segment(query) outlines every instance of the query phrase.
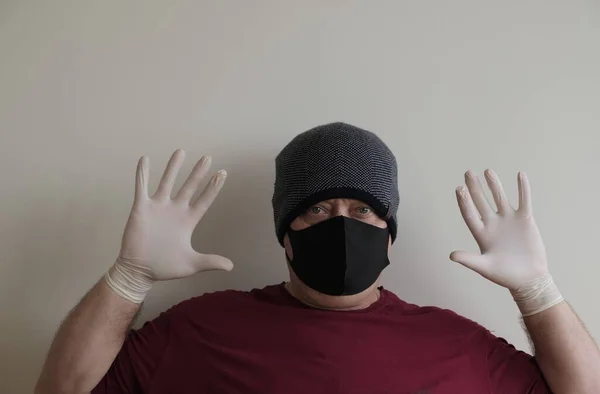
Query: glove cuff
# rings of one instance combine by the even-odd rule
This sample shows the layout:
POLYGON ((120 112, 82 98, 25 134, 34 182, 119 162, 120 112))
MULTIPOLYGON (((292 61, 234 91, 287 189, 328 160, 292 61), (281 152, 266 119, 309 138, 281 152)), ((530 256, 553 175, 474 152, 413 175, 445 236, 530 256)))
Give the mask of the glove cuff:
POLYGON ((548 273, 543 277, 529 281, 516 289, 510 291, 523 317, 531 316, 541 312, 563 301, 564 299, 553 280, 552 276, 548 273))
POLYGON ((149 270, 145 267, 140 266, 119 258, 118 258, 108 272, 103 276, 107 284, 116 294, 125 299, 137 304, 142 303, 145 297, 151 288, 154 282, 151 278, 149 270))

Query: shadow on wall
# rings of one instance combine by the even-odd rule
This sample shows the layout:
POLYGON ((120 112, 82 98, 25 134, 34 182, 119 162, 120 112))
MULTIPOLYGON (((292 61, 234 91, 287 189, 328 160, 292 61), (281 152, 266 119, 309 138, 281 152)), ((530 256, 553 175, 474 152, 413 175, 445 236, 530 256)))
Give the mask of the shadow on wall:
MULTIPOLYGON (((11 380, 0 378, 0 393, 31 393, 56 328, 69 311, 108 268, 117 253, 122 232, 131 204, 131 191, 127 191, 127 197, 107 192, 116 188, 103 185, 88 186, 66 183, 49 190, 42 185, 35 185, 29 190, 17 192, 41 197, 34 199, 17 194, 12 197, 18 200, 36 201, 20 213, 22 226, 15 229, 14 237, 16 241, 8 253, 14 266, 10 282, 3 292, 10 295, 20 294, 19 299, 1 298, 3 334, 0 338, 0 371, 11 380), (105 245, 112 245, 109 251, 105 245)), ((270 201, 274 177, 272 153, 260 157, 236 156, 235 161, 220 164, 229 172, 226 185, 193 234, 192 243, 199 252, 221 254, 231 259, 235 265, 233 272, 204 272, 187 279, 158 283, 147 299, 137 326, 179 301, 207 292, 228 289, 248 289, 280 282, 288 278, 282 251, 275 238, 270 201)), ((192 165, 188 162, 177 181, 180 186, 192 165)))

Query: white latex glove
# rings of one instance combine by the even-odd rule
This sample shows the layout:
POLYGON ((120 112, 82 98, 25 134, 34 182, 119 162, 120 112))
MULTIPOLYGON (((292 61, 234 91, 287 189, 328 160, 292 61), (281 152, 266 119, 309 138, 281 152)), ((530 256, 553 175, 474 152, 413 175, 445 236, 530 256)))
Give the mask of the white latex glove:
POLYGON ((223 169, 214 175, 202 193, 192 201, 194 195, 210 167, 211 157, 203 157, 195 166, 182 187, 174 197, 171 196, 174 182, 185 156, 184 150, 178 150, 171 157, 155 194, 149 198, 148 187, 149 159, 145 157, 140 158, 137 168, 134 203, 123 234, 121 250, 118 258, 105 277, 110 287, 121 296, 133 302, 141 303, 155 281, 187 277, 199 272, 209 270, 231 270, 233 266, 231 261, 221 256, 200 254, 193 249, 191 243, 192 232, 217 195, 224 183, 227 174, 223 169))
POLYGON ((526 175, 520 171, 518 175, 519 206, 516 210, 512 208, 506 196, 498 176, 492 170, 485 170, 485 177, 496 205, 497 211, 493 210, 485 196, 477 176, 469 170, 465 175, 466 186, 459 186, 456 191, 459 207, 464 220, 474 237, 480 249, 480 254, 460 251, 455 251, 450 255, 450 259, 473 270, 493 282, 510 290, 524 316, 536 313, 561 301, 562 297, 556 288, 549 273, 545 247, 540 233, 533 217, 530 186, 526 175))

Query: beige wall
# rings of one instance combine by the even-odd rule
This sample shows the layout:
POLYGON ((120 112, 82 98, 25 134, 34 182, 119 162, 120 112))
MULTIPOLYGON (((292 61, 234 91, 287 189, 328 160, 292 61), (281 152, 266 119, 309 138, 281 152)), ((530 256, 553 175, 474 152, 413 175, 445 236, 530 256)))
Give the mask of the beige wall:
POLYGON ((600 337, 598 247, 600 211, 600 9, 593 1, 306 1, 251 1, 60 2, 3 1, 0 8, 0 393, 30 393, 56 327, 68 311, 108 268, 118 251, 121 232, 131 204, 135 163, 140 154, 149 155, 153 164, 151 185, 155 185, 166 160, 174 148, 183 147, 193 159, 211 153, 217 166, 229 170, 228 184, 196 232, 197 249, 225 254, 237 264, 232 273, 208 273, 156 286, 147 301, 142 321, 182 299, 216 289, 259 287, 286 279, 283 256, 274 236, 270 204, 274 156, 296 133, 325 122, 341 120, 377 131, 397 155, 400 172, 400 232, 383 284, 411 302, 449 307, 483 324, 522 348, 528 347, 508 292, 447 259, 453 248, 476 248, 455 207, 454 190, 468 167, 480 172, 489 166, 497 170, 513 197, 516 193, 516 170, 527 170, 532 182, 535 212, 544 237, 557 283, 596 337, 600 337))

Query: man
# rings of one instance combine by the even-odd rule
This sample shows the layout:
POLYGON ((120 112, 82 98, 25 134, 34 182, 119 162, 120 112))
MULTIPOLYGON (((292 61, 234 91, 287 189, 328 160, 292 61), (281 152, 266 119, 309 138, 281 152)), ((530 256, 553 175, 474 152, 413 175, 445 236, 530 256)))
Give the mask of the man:
POLYGON ((178 304, 134 332, 128 329, 153 282, 185 277, 206 270, 231 270, 233 264, 224 257, 196 253, 190 243, 191 233, 224 184, 226 172, 218 171, 198 198, 193 197, 210 166, 210 157, 199 161, 179 191, 172 197, 172 188, 185 154, 177 150, 170 160, 155 195, 148 197, 148 159, 142 158, 138 164, 134 204, 124 232, 121 251, 114 265, 69 315, 55 336, 35 393, 343 393, 441 393, 455 394, 510 393, 600 393, 600 351, 554 284, 548 270, 544 246, 532 215, 529 183, 524 173, 519 174, 519 209, 510 207, 497 175, 486 170, 486 178, 498 211, 489 205, 474 173, 466 173, 466 185, 457 189, 458 202, 463 218, 481 248, 481 255, 455 251, 450 257, 510 291, 521 311, 536 350, 536 359, 518 350, 474 322, 443 309, 410 305, 379 285, 380 274, 388 264, 388 251, 398 232, 396 212, 399 203, 396 162, 392 153, 375 134, 340 122, 311 129, 292 140, 277 157, 273 206, 277 238, 285 250, 290 276, 289 282, 247 292, 225 291, 202 295, 178 304))

